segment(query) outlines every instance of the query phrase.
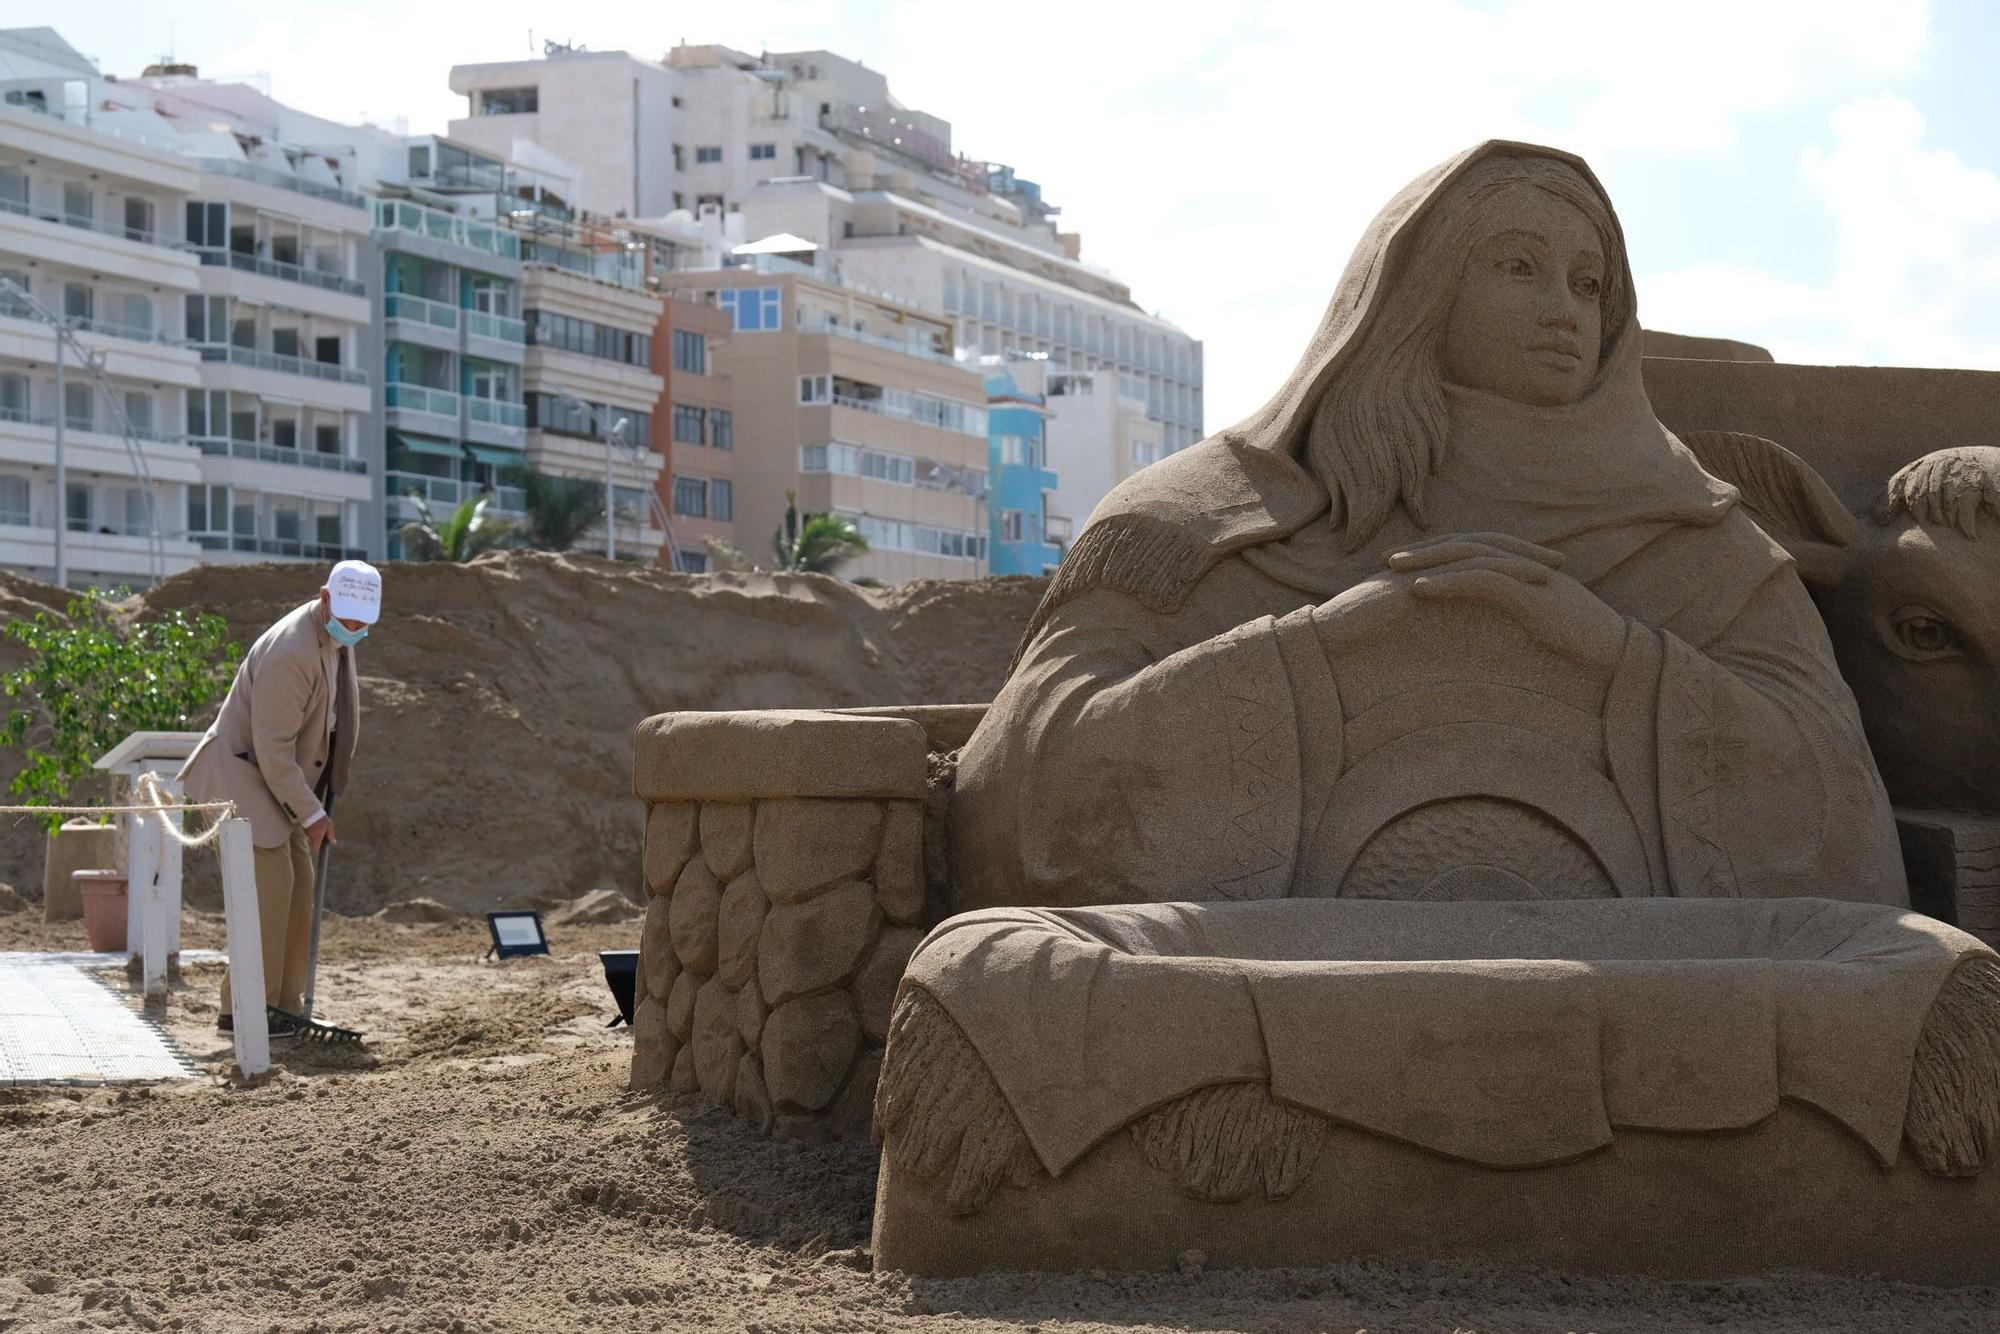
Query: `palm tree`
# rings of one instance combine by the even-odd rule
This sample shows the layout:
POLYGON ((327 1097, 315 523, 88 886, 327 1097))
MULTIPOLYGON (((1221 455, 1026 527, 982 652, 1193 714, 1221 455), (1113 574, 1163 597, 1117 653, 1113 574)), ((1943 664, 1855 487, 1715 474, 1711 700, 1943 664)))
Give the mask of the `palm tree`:
POLYGON ((573 547, 604 514, 603 486, 588 479, 552 475, 535 470, 527 470, 521 475, 527 519, 522 535, 529 546, 543 550, 562 551, 573 547))
POLYGON ((490 497, 467 497, 441 525, 437 522, 424 495, 408 495, 420 518, 403 525, 400 531, 407 559, 467 562, 503 543, 514 532, 512 523, 489 515, 490 497))
POLYGON ((801 517, 796 507, 794 493, 788 491, 784 527, 773 537, 780 570, 833 574, 846 562, 869 551, 869 544, 851 520, 841 516, 809 513, 801 517))

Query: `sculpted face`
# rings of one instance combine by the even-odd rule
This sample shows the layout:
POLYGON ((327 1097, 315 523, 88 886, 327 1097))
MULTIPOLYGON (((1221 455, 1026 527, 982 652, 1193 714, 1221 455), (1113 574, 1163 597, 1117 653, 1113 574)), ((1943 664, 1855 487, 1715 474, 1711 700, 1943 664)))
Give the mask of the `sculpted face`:
POLYGON ((1581 210, 1544 190, 1516 185, 1499 198, 1466 261, 1441 348, 1442 370, 1447 381, 1541 407, 1576 403, 1587 390, 1597 370, 1602 334, 1601 296, 1607 263, 1597 230, 1581 210))

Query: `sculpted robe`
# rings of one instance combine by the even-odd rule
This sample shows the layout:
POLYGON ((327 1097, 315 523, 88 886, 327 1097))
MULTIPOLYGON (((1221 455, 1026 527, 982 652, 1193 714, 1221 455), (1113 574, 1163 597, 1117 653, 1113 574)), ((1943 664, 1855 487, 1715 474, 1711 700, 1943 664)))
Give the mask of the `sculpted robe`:
POLYGON ((1330 494, 1300 459, 1312 413, 1395 277, 1411 233, 1466 166, 1488 153, 1543 154, 1589 170, 1551 149, 1489 143, 1441 166, 1392 200, 1356 253, 1317 337, 1284 391, 1254 418, 1130 478, 1099 507, 1055 579, 1007 683, 961 758, 950 831, 956 908, 1341 895, 1410 898, 1807 895, 1906 905, 1907 895, 1889 806, 1822 625, 1787 557, 1653 415, 1640 381, 1638 323, 1607 329, 1599 377, 1581 403, 1546 409, 1449 387, 1450 447, 1424 493, 1422 526, 1403 507, 1355 550, 1331 516, 1330 494), (1500 609, 1462 602, 1408 605, 1389 632, 1330 656, 1313 609, 1384 572, 1384 556, 1430 536, 1501 532, 1562 551, 1564 570, 1625 619, 1624 651, 1609 672, 1586 669, 1535 639, 1500 609))

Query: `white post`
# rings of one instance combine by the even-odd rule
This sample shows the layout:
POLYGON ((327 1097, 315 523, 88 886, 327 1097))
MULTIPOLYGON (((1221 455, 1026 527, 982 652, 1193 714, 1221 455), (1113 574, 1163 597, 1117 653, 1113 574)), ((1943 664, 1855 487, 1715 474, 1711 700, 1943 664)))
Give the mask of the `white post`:
POLYGON ((66 550, 67 508, 67 481, 65 451, 65 432, 66 414, 64 365, 65 353, 62 331, 58 328, 55 335, 54 364, 54 451, 55 519, 53 559, 54 582, 60 587, 68 587, 68 568, 66 550))
MULTIPOLYGON (((159 903, 164 929, 161 934, 168 975, 177 970, 180 950, 183 850, 179 840, 160 830, 159 903)), ((181 784, 169 775, 160 774, 159 789, 170 800, 177 803, 184 799, 184 791, 181 784)), ((178 830, 185 830, 185 816, 176 810, 164 817, 178 830)))
POLYGON ((118 816, 122 823, 126 847, 127 899, 126 948, 134 964, 143 955, 147 931, 147 900, 157 869, 157 830, 145 819, 133 814, 118 816))
POLYGON ((606 531, 605 553, 607 560, 616 560, 615 511, 615 493, 613 463, 614 429, 611 406, 607 403, 604 407, 603 425, 605 457, 604 496, 606 531))
POLYGON ((232 818, 225 821, 219 836, 229 974, 232 994, 234 1047, 238 1069, 246 1078, 260 1075, 269 1070, 269 1039, 265 1010, 265 987, 251 829, 248 820, 232 818))

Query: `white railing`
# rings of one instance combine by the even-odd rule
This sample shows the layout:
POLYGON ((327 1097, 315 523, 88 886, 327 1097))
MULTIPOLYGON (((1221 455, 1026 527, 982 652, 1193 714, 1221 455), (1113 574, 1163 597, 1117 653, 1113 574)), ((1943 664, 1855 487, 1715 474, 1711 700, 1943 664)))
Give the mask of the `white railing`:
POLYGON ((354 280, 313 267, 275 260, 222 247, 192 246, 204 266, 229 268, 356 296, 364 296, 366 292, 364 285, 354 280))
POLYGON ((63 211, 32 205, 15 199, 0 197, 0 211, 78 229, 91 231, 165 249, 188 250, 184 242, 164 236, 152 229, 131 226, 114 219, 72 214, 63 211))
POLYGON ((247 179, 361 209, 368 208, 368 202, 363 196, 340 188, 306 180, 300 177, 242 161, 217 158, 197 158, 197 162, 204 171, 247 179))
POLYGON ((204 455, 230 457, 360 475, 365 475, 368 470, 366 460, 257 442, 218 437, 193 437, 187 442, 196 446, 204 455))
POLYGON ((366 373, 359 369, 229 344, 200 344, 200 350, 203 361, 222 361, 273 371, 350 384, 364 385, 368 382, 366 373))

